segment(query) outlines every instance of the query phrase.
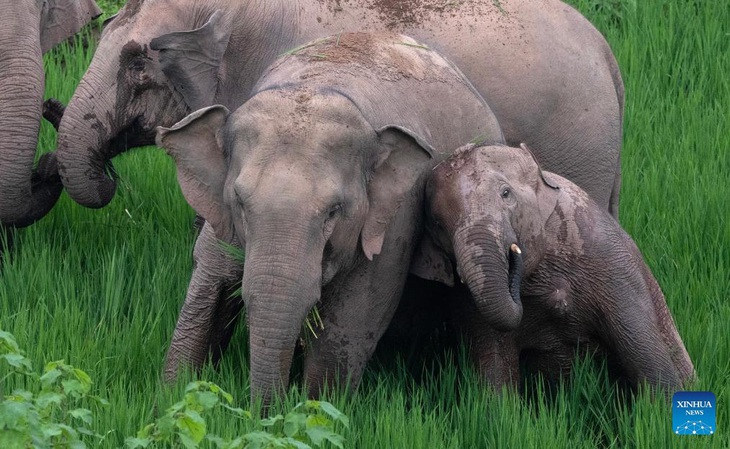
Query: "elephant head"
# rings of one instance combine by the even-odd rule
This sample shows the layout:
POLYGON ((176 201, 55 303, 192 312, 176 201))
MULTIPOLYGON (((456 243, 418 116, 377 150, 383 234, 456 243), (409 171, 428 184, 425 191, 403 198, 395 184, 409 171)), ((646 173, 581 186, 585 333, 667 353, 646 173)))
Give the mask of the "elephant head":
POLYGON ((58 178, 55 155, 49 154, 42 157, 37 170, 33 172, 33 166, 41 120, 44 83, 42 54, 78 31, 83 26, 101 13, 93 0, 16 0, 3 5, 3 16, 0 20, 0 110, 0 224, 22 228, 41 218, 53 207, 61 192, 62 186, 58 178))
MULTIPOLYGON (((376 254, 398 252, 407 265, 419 227, 424 175, 441 155, 435 148, 454 148, 480 134, 499 141, 502 133, 487 105, 455 67, 431 50, 402 35, 341 34, 279 59, 259 82, 252 97, 232 114, 220 106, 199 110, 171 128, 160 128, 157 141, 176 159, 179 183, 189 204, 211 224, 219 239, 231 241, 233 236, 244 245, 246 254, 242 287, 250 333, 252 394, 269 399, 271 392, 287 385, 293 348, 307 312, 322 298, 322 289, 357 267, 378 262, 376 254), (407 207, 408 215, 419 218, 401 229, 390 225, 397 212, 407 207), (397 251, 384 245, 386 237, 405 246, 397 251)), ((346 298, 368 294, 359 290, 337 293, 346 298)))
POLYGON ((58 145, 59 172, 69 195, 77 202, 88 207, 102 207, 112 200, 116 187, 109 159, 130 147, 153 144, 156 125, 170 126, 191 111, 212 104, 217 92, 221 63, 230 35, 232 18, 210 4, 189 5, 171 4, 161 10, 158 3, 140 0, 130 0, 105 26, 99 45, 92 61, 69 103, 59 130, 58 145))
POLYGON ((291 360, 296 340, 307 312, 321 299, 321 288, 365 258, 371 259, 381 251, 386 229, 400 202, 410 191, 432 159, 428 147, 421 147, 408 132, 395 128, 373 129, 348 100, 340 96, 326 95, 308 100, 310 110, 300 128, 293 130, 290 123, 277 122, 283 111, 297 108, 297 96, 286 92, 262 92, 231 115, 223 106, 209 107, 193 114, 172 128, 160 130, 159 142, 176 160, 180 185, 187 200, 212 226, 220 240, 232 241, 234 236, 243 244, 246 255, 242 287, 250 334, 252 394, 260 394, 267 403, 273 392, 287 385, 291 360))
POLYGON ((453 156, 435 167, 426 185, 427 233, 413 262, 412 271, 419 276, 453 285, 455 279, 451 268, 455 262, 458 275, 471 292, 478 309, 487 323, 496 329, 505 331, 517 328, 522 317, 523 308, 520 297, 520 285, 522 278, 533 270, 542 256, 540 251, 544 246, 544 224, 553 212, 557 199, 557 186, 541 171, 529 150, 520 151, 504 146, 479 146, 471 144, 458 149, 453 156))

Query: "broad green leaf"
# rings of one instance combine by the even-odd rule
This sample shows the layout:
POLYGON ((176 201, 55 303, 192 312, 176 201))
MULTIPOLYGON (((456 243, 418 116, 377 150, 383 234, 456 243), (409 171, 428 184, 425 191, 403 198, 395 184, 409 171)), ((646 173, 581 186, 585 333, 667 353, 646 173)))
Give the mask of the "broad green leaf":
POLYGON ((5 448, 22 448, 31 447, 29 444, 31 440, 29 436, 26 432, 22 432, 11 429, 3 429, 0 433, 0 447, 5 448))
POLYGON ((306 415, 303 413, 291 412, 286 415, 283 428, 284 434, 288 437, 293 437, 306 427, 306 415))
POLYGON ((308 427, 305 431, 306 435, 309 437, 313 444, 317 446, 321 446, 324 440, 329 441, 337 447, 342 449, 342 443, 344 442, 344 438, 337 434, 327 427, 318 426, 316 427, 308 427))
POLYGON ((33 398, 33 394, 28 391, 20 389, 15 389, 10 396, 6 396, 6 400, 10 401, 19 402, 32 402, 33 398))
POLYGON ((349 428, 349 420, 347 416, 336 408, 333 404, 325 401, 319 401, 321 411, 330 417, 334 420, 340 422, 347 428, 349 428))
POLYGON ((293 446, 294 448, 301 449, 311 449, 313 448, 309 445, 301 441, 295 439, 293 438, 287 437, 282 440, 287 444, 287 447, 293 446))
POLYGON ((218 395, 212 392, 201 392, 197 394, 197 399, 200 405, 206 410, 212 409, 219 401, 218 395))
POLYGON ((16 429, 22 421, 27 421, 27 416, 32 406, 30 403, 23 401, 4 400, 0 405, 0 428, 4 432, 8 429, 16 429))
POLYGON ((153 441, 148 438, 136 438, 130 437, 124 440, 124 445, 131 449, 136 449, 140 447, 148 447, 153 441))
POLYGON ((93 421, 92 414, 90 410, 82 408, 72 410, 68 413, 73 417, 82 421, 86 424, 91 425, 93 421))
POLYGON ((175 430, 175 426, 176 422, 175 418, 171 415, 166 414, 158 419, 157 424, 157 428, 161 437, 168 438, 172 436, 175 430))
POLYGON ((265 427, 271 427, 284 420, 284 416, 280 414, 276 415, 277 416, 262 419, 260 420, 260 424, 265 427))
POLYGON ((84 389, 84 392, 88 392, 91 387, 93 383, 90 377, 87 373, 80 369, 74 368, 73 373, 78 381, 79 381, 84 389))
MULTIPOLYGON (((63 375, 62 371, 58 369, 54 365, 51 369, 46 369, 44 374, 40 378, 43 389, 51 389, 56 382, 58 378, 63 375)), ((52 364, 57 362, 51 362, 45 367, 48 368, 52 364)))
POLYGON ((70 448, 68 449, 86 449, 87 447, 85 443, 79 440, 75 440, 70 442, 68 447, 70 448))
POLYGON ((54 436, 60 436, 63 432, 61 426, 55 423, 47 423, 43 426, 42 431, 43 435, 48 439, 54 436))
POLYGON ((38 408, 42 410, 46 410, 52 404, 60 406, 63 401, 65 400, 65 396, 59 393, 50 391, 48 392, 40 393, 37 397, 35 401, 38 408))
POLYGON ((171 415, 185 408, 186 404, 185 401, 179 401, 171 406, 166 410, 166 414, 170 414, 171 415))
POLYGON ((64 393, 75 398, 78 398, 84 395, 88 390, 81 382, 75 379, 71 379, 69 380, 65 380, 61 382, 64 393))
POLYGON ((330 419, 324 415, 308 415, 306 419, 306 428, 322 427, 326 427, 331 428, 332 424, 330 419))
POLYGON ((8 364, 13 367, 20 370, 24 373, 28 373, 32 371, 32 365, 30 360, 24 356, 18 353, 9 353, 0 355, 0 359, 5 359, 8 364))
POLYGON ((198 447, 198 443, 194 439, 187 435, 182 433, 178 433, 178 436, 181 442, 185 448, 190 449, 197 449, 198 447))
POLYGON ((186 435, 190 437, 196 445, 203 439, 206 433, 206 425, 204 419, 195 411, 191 410, 187 410, 183 415, 177 418, 176 423, 181 432, 180 435, 186 435))
POLYGON ((9 332, 4 331, 0 330, 0 350, 6 352, 19 353, 20 351, 19 347, 13 334, 9 332))

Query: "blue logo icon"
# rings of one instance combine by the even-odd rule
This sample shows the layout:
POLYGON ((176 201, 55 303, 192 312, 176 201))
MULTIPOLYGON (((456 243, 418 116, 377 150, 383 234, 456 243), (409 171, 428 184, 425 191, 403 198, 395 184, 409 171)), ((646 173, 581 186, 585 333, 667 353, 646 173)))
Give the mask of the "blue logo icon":
POLYGON ((712 392, 706 391, 682 391, 674 393, 672 403, 673 433, 677 435, 713 435, 716 431, 716 397, 712 392))

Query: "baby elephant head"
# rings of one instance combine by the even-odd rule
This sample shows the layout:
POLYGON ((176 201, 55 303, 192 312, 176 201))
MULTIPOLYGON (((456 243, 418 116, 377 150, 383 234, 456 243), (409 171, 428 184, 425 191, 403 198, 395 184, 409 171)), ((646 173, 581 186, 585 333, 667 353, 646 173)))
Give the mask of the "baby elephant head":
POLYGON ((505 331, 515 329, 522 319, 522 306, 520 298, 520 284, 522 277, 533 271, 545 247, 544 225, 556 205, 558 187, 542 172, 534 157, 524 144, 519 149, 503 146, 479 146, 471 144, 460 148, 449 158, 433 169, 426 185, 427 231, 413 264, 412 271, 421 277, 453 285, 454 277, 451 266, 456 265, 457 274, 469 289, 477 306, 487 322, 496 329, 505 331))

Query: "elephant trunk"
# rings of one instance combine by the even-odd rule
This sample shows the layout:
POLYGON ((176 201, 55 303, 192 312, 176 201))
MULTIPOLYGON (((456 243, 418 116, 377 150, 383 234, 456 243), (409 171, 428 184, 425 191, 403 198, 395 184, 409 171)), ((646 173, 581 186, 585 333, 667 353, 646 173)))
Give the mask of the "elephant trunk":
POLYGON ((468 287, 480 312, 491 326, 500 331, 508 331, 517 328, 521 320, 523 311, 519 288, 523 272, 522 252, 516 244, 510 242, 504 243, 502 238, 478 226, 466 226, 457 231, 454 238, 454 248, 457 264, 462 280, 468 287))
POLYGON ((282 251, 288 240, 280 243, 267 239, 248 246, 242 286, 243 296, 247 309, 247 315, 250 337, 250 380, 252 400, 261 399, 265 406, 270 405, 274 394, 282 392, 288 386, 290 369, 295 345, 304 321, 309 310, 319 300, 321 292, 321 265, 320 260, 302 263, 295 250, 288 248, 288 252, 282 251))
POLYGON ((27 226, 46 215, 55 204, 60 195, 62 187, 53 155, 43 156, 37 172, 33 173, 33 161, 35 156, 41 119, 44 79, 38 24, 19 18, 7 22, 11 25, 0 30, 0 103, 2 107, 0 114, 0 222, 6 226, 21 227, 27 226))
MULTIPOLYGON (((119 111, 120 107, 115 89, 109 89, 109 79, 115 79, 119 67, 118 63, 107 62, 100 57, 95 59, 79 84, 67 107, 59 129, 58 140, 58 150, 59 172, 66 190, 73 200, 84 206, 92 208, 100 208, 108 204, 115 194, 116 186, 110 159, 125 150, 129 145, 126 138, 133 135, 135 118, 119 111)), ((100 48, 97 55, 105 52, 100 48)))

